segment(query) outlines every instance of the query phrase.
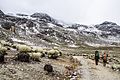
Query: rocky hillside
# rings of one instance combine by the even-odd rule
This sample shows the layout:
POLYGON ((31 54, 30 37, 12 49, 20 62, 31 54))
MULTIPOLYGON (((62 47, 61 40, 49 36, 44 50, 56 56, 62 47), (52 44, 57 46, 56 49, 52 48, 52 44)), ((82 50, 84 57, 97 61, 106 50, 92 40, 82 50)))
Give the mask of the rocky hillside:
POLYGON ((104 46, 108 46, 112 45, 119 46, 120 44, 120 26, 115 23, 106 21, 101 24, 91 26, 76 24, 68 25, 64 24, 57 20, 44 13, 35 13, 31 15, 21 14, 10 15, 3 13, 0 9, 0 38, 3 39, 10 39, 14 41, 31 45, 36 45, 49 47, 50 46, 60 46, 62 45, 72 47, 81 47, 89 45, 92 46, 100 46, 100 45, 104 46))
POLYGON ((120 26, 115 23, 106 21, 101 24, 88 26, 86 25, 74 24, 68 27, 69 28, 75 30, 79 33, 79 35, 83 36, 84 40, 85 38, 85 43, 92 46, 112 46, 110 45, 114 46, 112 45, 116 46, 117 44, 117 47, 120 43, 120 26))

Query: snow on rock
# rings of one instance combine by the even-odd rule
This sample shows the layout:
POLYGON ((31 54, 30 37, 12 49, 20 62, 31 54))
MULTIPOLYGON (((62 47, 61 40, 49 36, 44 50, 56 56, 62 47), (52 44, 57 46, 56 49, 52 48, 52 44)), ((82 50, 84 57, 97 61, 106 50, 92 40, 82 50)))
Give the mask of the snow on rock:
POLYGON ((50 43, 56 46, 60 46, 56 43, 50 43))
POLYGON ((48 27, 54 28, 55 25, 51 23, 47 23, 48 25, 48 27))
POLYGON ((65 29, 67 30, 75 32, 78 32, 74 29, 67 28, 69 29, 65 29))
POLYGON ((11 38, 13 41, 18 42, 24 42, 26 41, 19 40, 15 38, 11 38))
POLYGON ((86 42, 84 43, 90 46, 96 47, 105 46, 109 46, 105 44, 99 44, 86 42))
POLYGON ((110 43, 112 42, 115 42, 120 43, 120 38, 119 38, 112 36, 108 36, 108 38, 106 38, 98 37, 102 40, 110 43))
POLYGON ((109 46, 113 47, 117 45, 105 44, 101 44, 93 43, 85 42, 85 44, 86 44, 93 47, 106 47, 108 46, 111 47, 109 46))
POLYGON ((79 32, 80 31, 91 32, 93 32, 98 34, 102 34, 100 33, 103 31, 99 30, 93 26, 88 26, 87 28, 83 26, 82 26, 78 27, 79 32))
POLYGON ((86 29, 85 27, 78 27, 78 30, 82 31, 86 29))
POLYGON ((8 15, 20 18, 24 18, 34 20, 36 20, 36 18, 34 18, 29 15, 23 14, 21 14, 17 13, 19 14, 11 13, 7 13, 7 15, 8 15))
POLYGON ((76 44, 69 44, 68 47, 72 47, 75 48, 80 47, 75 45, 76 44))
POLYGON ((39 33, 39 31, 35 28, 37 27, 33 27, 33 29, 35 33, 39 33))
POLYGON ((24 28, 25 25, 18 25, 22 28, 20 29, 25 29, 25 26, 24 28))
POLYGON ((94 27, 88 27, 90 28, 86 29, 86 31, 91 32, 100 33, 101 31, 94 27))

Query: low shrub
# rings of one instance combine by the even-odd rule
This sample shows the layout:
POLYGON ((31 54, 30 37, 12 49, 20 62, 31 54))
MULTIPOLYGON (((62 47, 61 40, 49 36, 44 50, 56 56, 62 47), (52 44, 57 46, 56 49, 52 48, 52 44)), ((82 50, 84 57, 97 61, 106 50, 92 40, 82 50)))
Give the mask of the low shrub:
POLYGON ((63 54, 61 53, 63 52, 61 52, 57 50, 51 49, 53 50, 48 51, 48 58, 55 59, 56 59, 63 54))
POLYGON ((33 47, 32 51, 35 52, 41 52, 42 53, 43 52, 43 48, 39 47, 33 47))
POLYGON ((26 53, 31 51, 32 50, 30 46, 22 45, 18 45, 16 46, 19 52, 22 53, 26 53))
POLYGON ((6 54, 7 48, 2 46, 1 44, 0 46, 0 54, 2 54, 6 55, 7 53, 6 54))

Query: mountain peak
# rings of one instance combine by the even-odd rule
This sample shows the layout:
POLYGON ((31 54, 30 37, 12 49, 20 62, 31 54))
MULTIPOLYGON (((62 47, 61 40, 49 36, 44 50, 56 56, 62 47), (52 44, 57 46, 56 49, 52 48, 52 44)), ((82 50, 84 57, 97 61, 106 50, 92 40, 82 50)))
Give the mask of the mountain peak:
POLYGON ((50 23, 50 22, 55 23, 55 19, 54 19, 47 14, 45 13, 35 13, 31 15, 31 17, 40 19, 41 20, 45 22, 50 23))
POLYGON ((1 9, 0 11, 0 16, 3 16, 4 14, 1 9))
POLYGON ((99 25, 118 25, 116 23, 108 21, 105 21, 101 24, 99 25))
POLYGON ((48 14, 44 13, 35 13, 31 15, 31 17, 38 18, 46 17, 50 17, 48 14))

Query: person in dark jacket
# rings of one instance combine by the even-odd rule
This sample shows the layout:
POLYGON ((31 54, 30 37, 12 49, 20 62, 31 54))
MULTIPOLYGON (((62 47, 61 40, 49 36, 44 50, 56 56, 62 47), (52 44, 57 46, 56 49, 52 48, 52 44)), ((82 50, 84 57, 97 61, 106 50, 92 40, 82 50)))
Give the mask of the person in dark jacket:
POLYGON ((99 52, 100 51, 95 51, 95 63, 97 66, 100 58, 99 53, 99 52))

